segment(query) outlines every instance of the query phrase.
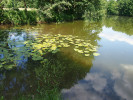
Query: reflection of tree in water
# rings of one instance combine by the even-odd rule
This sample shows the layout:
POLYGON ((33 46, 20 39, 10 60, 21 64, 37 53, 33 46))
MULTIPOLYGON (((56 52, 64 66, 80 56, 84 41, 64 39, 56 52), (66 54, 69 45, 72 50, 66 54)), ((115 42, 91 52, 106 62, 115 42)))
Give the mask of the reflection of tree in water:
MULTIPOLYGON (((0 96, 5 96, 10 94, 14 92, 14 94, 17 94, 18 93, 18 89, 16 88, 14 91, 14 85, 18 87, 19 87, 19 83, 18 85, 17 80, 22 78, 23 79, 24 78, 26 74, 24 73, 20 73, 19 74, 20 70, 15 70, 17 71, 11 70, 12 71, 4 70, 4 69, 8 69, 9 67, 9 69, 13 67, 20 66, 18 67, 24 68, 24 63, 26 63, 28 59, 28 58, 25 51, 26 51, 26 48, 24 48, 24 44, 23 43, 27 38, 28 37, 29 37, 26 33, 20 30, 9 30, 7 31, 4 30, 0 31, 1 32, 0 39, 0 46, 1 44, 0 51, 0 61, 2 65, 4 68, 3 70, 0 69, 1 70, 0 75, 0 87, 1 93, 4 93, 1 95, 0 96), (18 48, 19 46, 19 50, 15 50, 17 46, 18 48), (10 92, 6 94, 5 91, 10 91, 10 92), (24 77, 21 77, 22 76, 24 77)), ((22 86, 24 85, 22 81, 22 86)), ((21 89, 23 90, 23 86, 21 89)))
POLYGON ((91 22, 80 21, 76 21, 74 22, 69 22, 58 24, 54 24, 46 25, 48 24, 41 25, 34 27, 34 30, 38 29, 39 28, 40 28, 39 31, 39 33, 44 34, 57 34, 70 35, 77 36, 83 39, 87 39, 92 41, 91 42, 97 45, 97 43, 93 41, 101 40, 99 39, 101 38, 97 35, 102 31, 102 26, 103 26, 101 22, 93 22, 89 23, 91 22))
POLYGON ((92 44, 97 45, 98 44, 97 41, 101 39, 98 34, 102 31, 102 24, 99 20, 99 22, 94 22, 88 23, 90 22, 84 22, 84 27, 83 28, 87 35, 87 38, 91 40, 92 44))
POLYGON ((2 43, 2 41, 6 41, 4 40, 8 38, 8 35, 9 31, 1 30, 0 31, 0 43, 2 43))
MULTIPOLYGON (((0 88, 1 92, 0 95, 5 97, 3 98, 12 100, 19 98, 20 94, 22 96, 30 97, 34 95, 39 95, 40 97, 47 94, 44 93, 51 93, 52 90, 55 89, 59 91, 64 88, 69 88, 73 86, 77 81, 84 78, 89 71, 92 65, 92 60, 93 62, 94 57, 87 58, 83 58, 77 59, 71 57, 73 56, 68 56, 62 52, 62 51, 55 54, 48 53, 48 54, 44 56, 47 60, 46 62, 45 58, 43 61, 34 61, 29 57, 25 57, 26 61, 24 62, 23 61, 22 59, 23 54, 25 56, 28 54, 25 51, 18 57, 22 58, 16 62, 23 62, 24 64, 25 68, 26 69, 22 69, 16 70, 18 69, 13 69, 9 71, 5 70, 6 71, 1 71, 0 76, 0 88), (81 60, 85 60, 89 63, 85 64, 83 62, 85 61, 79 61, 81 60)), ((59 27, 60 31, 57 32, 59 33, 64 33, 65 35, 65 29, 70 32, 68 33, 75 32, 71 34, 73 35, 77 35, 86 39, 90 39, 93 44, 97 45, 97 40, 99 40, 100 39, 98 35, 98 34, 101 30, 102 27, 100 23, 95 23, 91 24, 83 23, 81 21, 81 24, 76 26, 75 28, 75 25, 68 25, 71 27, 65 27, 65 25, 62 29, 61 26, 54 28, 56 33, 59 27)), ((27 35, 25 33, 21 32, 18 34, 14 32, 16 34, 12 35, 13 31, 12 33, 11 31, 9 36, 8 34, 6 38, 9 38, 9 40, 16 41, 18 42, 19 40, 24 41, 27 39, 27 35), (15 36, 16 38, 13 37, 15 36)), ((13 48, 18 45, 12 46, 11 47, 12 43, 8 43, 8 48, 13 48)), ((24 44, 19 44, 19 47, 24 47, 24 44)), ((19 64, 20 67, 24 66, 21 64, 19 64)), ((18 54, 19 50, 15 53, 18 54)))
POLYGON ((84 65, 79 63, 79 62, 71 60, 70 58, 64 57, 63 53, 58 53, 56 54, 48 54, 46 57, 48 61, 41 61, 41 63, 37 61, 33 61, 29 59, 27 63, 26 62, 27 68, 27 70, 21 70, 15 71, 17 70, 5 71, 5 76, 1 76, 1 86, 0 90, 2 91, 0 95, 6 96, 4 97, 8 99, 11 98, 15 99, 13 97, 13 96, 24 95, 28 96, 35 95, 38 93, 40 96, 44 94, 41 93, 44 93, 53 89, 58 89, 59 92, 61 88, 62 89, 65 88, 69 88, 72 86, 79 80, 85 77, 86 73, 89 72, 90 68, 92 65, 92 59, 90 59, 90 63, 89 65, 85 67, 84 65), (5 79, 2 79, 3 78, 5 79))
POLYGON ((107 17, 104 21, 104 25, 107 27, 112 27, 113 30, 125 33, 128 35, 133 35, 133 18, 131 17, 124 17, 114 16, 111 16, 107 17))
MULTIPOLYGON (((0 30, 0 47, 2 47, 2 45, 4 43, 3 41, 8 38, 8 31, 3 31, 3 30, 0 30)), ((0 53, 0 59, 3 58, 3 54, 0 53)), ((1 48, 0 48, 1 49, 1 48)))

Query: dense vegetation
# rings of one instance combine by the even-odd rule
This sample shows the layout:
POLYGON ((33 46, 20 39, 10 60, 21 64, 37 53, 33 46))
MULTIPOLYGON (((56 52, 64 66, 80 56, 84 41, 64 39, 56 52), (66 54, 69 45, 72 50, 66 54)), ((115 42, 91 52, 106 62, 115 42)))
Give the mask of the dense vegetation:
POLYGON ((107 9, 107 13, 113 15, 127 16, 132 16, 133 18, 133 0, 116 0, 118 1, 114 0, 110 0, 108 3, 107 9))
POLYGON ((86 19, 90 21, 96 21, 102 18, 106 13, 110 15, 116 15, 129 16, 133 16, 133 0, 108 0, 110 1, 104 0, 1 0, 0 3, 0 9, 1 7, 0 14, 0 23, 3 24, 7 23, 16 24, 34 24, 38 22, 57 22, 70 21, 82 19, 86 19), (25 8, 22 10, 18 9, 20 8, 25 8), (29 12, 28 8, 32 8, 29 12))
POLYGON ((21 24, 25 24, 30 23, 32 24, 38 22, 57 22, 70 21, 80 19, 98 20, 105 14, 105 10, 104 5, 106 0, 49 0, 51 1, 47 0, 5 0, 1 1, 1 8, 8 8, 10 8, 3 11, 2 9, 1 9, 0 14, 1 12, 0 17, 2 18, 0 22, 3 23, 21 24), (27 11, 27 8, 35 8, 31 10, 33 11, 27 11), (25 10, 21 11, 17 8, 25 8, 25 10))

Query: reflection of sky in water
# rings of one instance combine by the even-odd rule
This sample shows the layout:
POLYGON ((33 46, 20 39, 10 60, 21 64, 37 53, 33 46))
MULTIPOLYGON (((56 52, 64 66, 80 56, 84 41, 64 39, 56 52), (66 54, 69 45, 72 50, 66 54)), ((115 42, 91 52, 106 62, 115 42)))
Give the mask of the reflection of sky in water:
MULTIPOLYGON (((21 67, 22 69, 26 69, 25 63, 29 60, 28 59, 25 53, 22 48, 25 48, 25 44, 23 43, 28 39, 26 38, 31 39, 32 39, 34 35, 33 33, 32 35, 21 31, 22 32, 17 32, 17 31, 15 32, 9 32, 8 38, 7 42, 9 47, 10 47, 10 49, 14 50, 14 48, 18 47, 17 48, 19 49, 15 50, 15 51, 14 56, 20 59, 18 60, 16 60, 17 66, 21 67)), ((12 92, 14 96, 16 94, 19 92, 24 92, 25 91, 27 86, 25 81, 26 81, 27 78, 29 74, 28 74, 24 72, 16 73, 16 72, 13 74, 8 76, 8 75, 0 73, 0 85, 1 85, 5 84, 3 88, 4 88, 4 93, 3 91, 4 95, 9 95, 8 92, 9 91, 14 91, 12 92), (23 80, 21 82, 21 83, 20 85, 19 80, 23 80), (20 76, 24 77, 21 79, 20 76), (7 80, 7 84, 6 82, 7 80), (19 88, 19 91, 18 90, 19 88), (7 94, 6 93, 7 91, 7 94)), ((1 53, 0 58, 2 58, 5 56, 2 54, 1 53)), ((19 69, 18 71, 20 71, 19 69)))
POLYGON ((99 35, 101 37, 111 41, 118 41, 125 42, 129 44, 133 45, 133 36, 130 36, 124 33, 113 31, 112 28, 106 28, 104 25, 102 33, 99 35))
MULTIPOLYGON (((26 41, 27 37, 27 34, 24 32, 19 33, 17 32, 9 32, 8 42, 9 40, 8 44, 11 49, 15 48, 16 47, 20 47, 18 48, 20 49, 16 50, 15 54, 16 52, 15 56, 18 57, 16 56, 20 55, 21 51, 22 53, 21 47, 24 47, 26 45, 22 43, 25 41, 26 41)), ((18 66, 21 66, 21 68, 25 68, 24 64, 25 64, 26 61, 27 63, 28 58, 25 57, 24 52, 23 55, 21 55, 19 60, 16 61, 18 66)))
MULTIPOLYGON (((28 50, 23 48, 26 48, 24 42, 28 39, 34 39, 35 35, 38 33, 34 32, 28 34, 24 32, 20 31, 21 32, 12 32, 12 31, 8 33, 8 39, 4 42, 7 42, 10 49, 15 51, 13 53, 14 55, 13 56, 17 58, 19 58, 19 60, 13 59, 16 63, 18 67, 19 65, 18 70, 20 66, 22 69, 12 72, 10 72, 14 70, 12 70, 10 71, 5 74, 4 75, 4 71, 0 73, 0 87, 1 87, 3 88, 0 88, 1 92, 2 95, 8 97, 9 95, 9 99, 5 99, 7 100, 10 100, 10 95, 14 96, 15 95, 19 94, 20 93, 26 93, 28 91, 29 87, 28 80, 29 82, 28 76, 29 78, 30 74, 32 74, 27 71, 25 63, 28 61, 28 58, 24 50, 28 50), (14 49, 17 47, 17 50, 14 49), (23 69, 25 70, 22 70, 23 69)), ((5 56, 2 54, 1 53, 0 58, 2 58, 5 56)), ((31 80, 33 79, 31 78, 30 78, 31 80)), ((34 84, 33 82, 32 84, 34 84)))
POLYGON ((0 54, 0 59, 1 59, 5 56, 3 54, 0 54))
POLYGON ((25 41, 27 36, 25 32, 21 32, 21 34, 19 34, 15 32, 10 32, 9 35, 9 40, 14 40, 16 42, 21 41, 25 41))
POLYGON ((85 78, 81 80, 76 84, 69 89, 64 89, 63 88, 62 93, 66 100, 68 99, 71 100, 132 100, 133 96, 133 77, 132 79, 133 73, 133 36, 129 36, 123 33, 118 32, 114 31, 110 28, 103 27, 103 32, 100 34, 98 35, 102 38, 99 42, 99 43, 101 46, 99 50, 100 56, 96 57, 94 63, 93 61, 93 66, 90 71, 91 72, 87 74, 85 78))
POLYGON ((123 98, 127 99, 128 100, 132 100, 133 98, 133 77, 132 79, 133 73, 133 65, 129 65, 123 64, 121 65, 123 70, 124 70, 124 75, 122 76, 123 75, 119 73, 121 72, 116 72, 121 75, 119 75, 119 76, 114 74, 113 79, 115 76, 116 80, 116 81, 114 85, 114 89, 118 95, 119 95, 123 98))

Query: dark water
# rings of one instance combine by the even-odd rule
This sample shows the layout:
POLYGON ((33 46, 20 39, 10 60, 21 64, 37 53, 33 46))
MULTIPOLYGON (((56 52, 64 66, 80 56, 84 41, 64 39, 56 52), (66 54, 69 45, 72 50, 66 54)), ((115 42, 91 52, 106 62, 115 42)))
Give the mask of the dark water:
MULTIPOLYGON (((13 53, 15 55, 13 60, 16 67, 10 69, 10 66, 14 66, 14 63, 9 62, 8 64, 4 64, 8 70, 2 68, 0 72, 0 96, 6 100, 16 99, 17 100, 22 96, 32 97, 37 94, 54 88, 58 88, 64 100, 132 100, 133 96, 133 77, 132 79, 133 73, 133 18, 123 17, 111 16, 100 22, 96 22, 88 23, 90 22, 80 21, 70 22, 58 24, 49 24, 33 26, 24 26, 20 27, 4 26, 0 26, 0 41, 1 45, 5 43, 7 49, 11 49, 9 48, 15 49, 15 47, 20 47, 20 49, 13 53), (91 40, 90 42, 94 45, 99 46, 98 52, 100 53, 100 56, 96 57, 93 56, 87 57, 81 54, 77 53, 71 48, 62 48, 58 53, 54 54, 50 54, 50 53, 45 56, 50 63, 45 64, 46 68, 42 67, 44 63, 40 63, 39 61, 33 61, 28 55, 25 48, 25 45, 22 43, 28 39, 33 39, 35 36, 35 34, 58 34, 78 36, 79 38, 84 39, 91 40), (12 44, 11 40, 16 43, 17 44, 12 44), (6 41, 7 43, 3 42, 6 41)), ((0 55, 0 59, 4 58, 9 53, 5 54, 1 50, 0 55)))

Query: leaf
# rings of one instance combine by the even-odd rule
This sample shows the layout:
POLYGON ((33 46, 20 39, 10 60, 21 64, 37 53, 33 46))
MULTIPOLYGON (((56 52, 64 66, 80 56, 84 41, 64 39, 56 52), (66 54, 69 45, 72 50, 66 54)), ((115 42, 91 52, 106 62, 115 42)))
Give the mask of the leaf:
POLYGON ((79 49, 74 48, 75 51, 78 51, 79 49))
POLYGON ((14 67, 16 67, 12 64, 10 65, 8 65, 4 67, 5 69, 9 70, 13 68, 14 67))
POLYGON ((90 54, 85 54, 85 56, 90 56, 90 54))
POLYGON ((53 51, 52 52, 52 53, 56 53, 60 50, 57 49, 53 51))
POLYGON ((78 50, 79 53, 83 53, 83 50, 78 50))
POLYGON ((1 69, 3 67, 1 63, 0 66, 1 69))
POLYGON ((60 45, 58 45, 58 47, 63 47, 60 45))
POLYGON ((89 53, 89 51, 84 51, 84 53, 89 53))
POLYGON ((53 50, 56 50, 57 47, 56 44, 53 44, 51 48, 49 49, 53 50))
POLYGON ((43 54, 42 50, 37 51, 42 55, 43 54))
POLYGON ((97 53, 93 53, 94 56, 99 56, 101 54, 97 53))

